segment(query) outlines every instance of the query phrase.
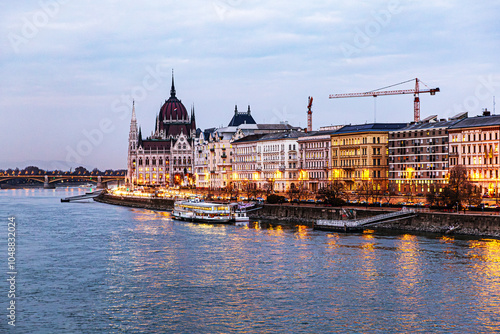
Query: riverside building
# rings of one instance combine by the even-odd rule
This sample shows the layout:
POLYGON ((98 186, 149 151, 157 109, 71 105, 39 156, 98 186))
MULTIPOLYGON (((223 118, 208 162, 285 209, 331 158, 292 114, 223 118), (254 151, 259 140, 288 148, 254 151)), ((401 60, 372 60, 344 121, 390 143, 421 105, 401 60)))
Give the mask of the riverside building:
POLYGON ((295 187, 299 187, 303 179, 300 174, 300 168, 298 154, 298 138, 303 137, 305 133, 295 130, 291 130, 284 132, 273 133, 267 134, 256 134, 247 136, 232 142, 234 155, 233 166, 233 185, 239 189, 256 189, 283 192, 295 187))
POLYGON ((369 123, 371 124, 347 125, 331 134, 331 141, 332 171, 331 176, 332 180, 337 180, 345 182, 347 189, 354 191, 369 187, 381 191, 387 189, 388 173, 388 133, 400 129, 408 125, 405 123, 369 123))
POLYGON ((338 127, 334 128, 334 129, 322 131, 313 131, 302 137, 298 138, 299 150, 300 169, 302 170, 306 186, 308 190, 315 192, 327 186, 330 178, 331 178, 331 151, 332 147, 331 142, 331 136, 340 128, 338 127))
POLYGON ((481 187, 482 193, 491 195, 498 194, 499 180, 499 171, 500 167, 499 160, 500 120, 500 115, 491 115, 489 111, 485 110, 481 116, 466 118, 455 124, 449 128, 450 162, 450 168, 460 164, 467 168, 469 179, 476 184, 481 187))
POLYGON ((193 150, 196 133, 195 113, 193 107, 190 117, 182 102, 176 96, 173 74, 170 97, 162 106, 156 118, 155 129, 149 137, 143 138, 141 127, 138 129, 134 102, 129 134, 127 183, 132 185, 161 186, 187 185, 193 183, 193 150))
POLYGON ((236 105, 235 107, 234 114, 227 127, 215 128, 205 130, 196 140, 194 156, 196 185, 199 188, 222 189, 233 185, 235 175, 234 170, 234 161, 235 157, 232 142, 252 134, 264 134, 288 131, 296 128, 286 123, 270 124, 257 124, 253 117, 249 105, 246 112, 239 112, 236 105))
POLYGON ((447 120, 442 118, 440 121, 436 115, 432 115, 421 121, 389 133, 389 183, 393 186, 392 190, 398 192, 408 194, 424 194, 431 191, 440 192, 446 184, 449 167, 448 128, 460 121, 460 117, 447 120))

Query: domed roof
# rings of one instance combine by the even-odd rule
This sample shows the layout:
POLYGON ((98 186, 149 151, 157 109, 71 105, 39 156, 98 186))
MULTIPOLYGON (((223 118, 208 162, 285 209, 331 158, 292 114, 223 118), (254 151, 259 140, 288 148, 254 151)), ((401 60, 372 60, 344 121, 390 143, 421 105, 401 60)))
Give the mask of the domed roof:
POLYGON ((174 121, 189 121, 188 113, 185 107, 180 100, 176 97, 176 93, 174 83, 174 79, 172 75, 172 80, 171 95, 169 99, 165 101, 163 105, 160 110, 159 116, 160 124, 163 120, 174 121))

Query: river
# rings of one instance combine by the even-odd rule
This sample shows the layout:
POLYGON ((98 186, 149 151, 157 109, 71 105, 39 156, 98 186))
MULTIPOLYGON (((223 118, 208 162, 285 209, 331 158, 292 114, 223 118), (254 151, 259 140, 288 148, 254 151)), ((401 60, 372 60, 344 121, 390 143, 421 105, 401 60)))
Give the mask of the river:
POLYGON ((304 226, 281 225, 277 222, 253 222, 248 226, 196 224, 172 220, 169 213, 114 206, 88 201, 61 204, 60 198, 85 193, 83 188, 59 188, 54 190, 34 189, 0 189, 1 230, 0 235, 0 307, 0 332, 31 333, 405 333, 409 332, 482 333, 500 332, 500 241, 492 239, 472 239, 427 235, 393 234, 374 232, 347 234, 316 231, 304 226), (9 290, 7 239, 9 217, 15 217, 16 229, 15 328, 8 324, 9 290))

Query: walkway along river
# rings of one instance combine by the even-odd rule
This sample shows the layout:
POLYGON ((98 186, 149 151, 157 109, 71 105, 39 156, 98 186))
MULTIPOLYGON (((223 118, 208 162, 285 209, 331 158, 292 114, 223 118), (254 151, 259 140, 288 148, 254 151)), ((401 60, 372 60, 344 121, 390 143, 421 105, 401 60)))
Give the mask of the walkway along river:
MULTIPOLYGON (((411 232, 450 233, 473 236, 479 236, 500 237, 500 217, 496 215, 466 214, 416 211, 416 215, 407 219, 386 223, 371 227, 369 229, 388 230, 395 230, 411 232)), ((274 205, 264 204, 262 209, 250 212, 249 216, 254 219, 262 219, 275 220, 302 224, 312 227, 315 222, 320 219, 332 220, 347 219, 342 208, 338 208, 302 205, 274 205)), ((94 200, 104 203, 157 210, 172 210, 174 200, 153 198, 128 198, 104 194, 94 200)), ((364 218, 387 213, 387 211, 374 208, 366 209, 351 209, 346 210, 355 211, 357 218, 364 218)))

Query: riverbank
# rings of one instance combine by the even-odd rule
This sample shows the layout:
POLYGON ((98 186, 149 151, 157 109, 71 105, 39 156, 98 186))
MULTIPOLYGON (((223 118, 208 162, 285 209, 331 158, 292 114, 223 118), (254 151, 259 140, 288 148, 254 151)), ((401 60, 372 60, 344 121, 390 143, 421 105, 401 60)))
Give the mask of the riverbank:
POLYGON ((143 198, 133 197, 115 196, 108 193, 104 193, 94 199, 94 201, 113 205, 117 205, 136 208, 141 208, 153 210, 165 211, 169 211, 173 210, 175 201, 174 199, 157 198, 153 197, 149 198, 147 197, 143 198))
MULTIPOLYGON (((417 211, 415 217, 392 222, 384 223, 369 228, 375 230, 385 230, 411 232, 440 233, 446 234, 450 233, 462 235, 500 238, 500 218, 498 215, 466 214, 417 211)), ((340 208, 287 205, 273 205, 265 204, 261 210, 250 212, 249 215, 252 219, 269 219, 292 223, 298 223, 312 227, 316 220, 344 220, 354 216, 358 219, 368 218, 377 215, 388 213, 390 211, 373 208, 366 209, 354 208, 345 208, 344 210, 340 208)))
MULTIPOLYGON (((416 216, 406 219, 381 224, 369 228, 375 230, 384 230, 425 233, 438 233, 500 238, 500 217, 496 215, 467 214, 432 212, 417 212, 416 216)), ((352 218, 361 219, 387 213, 388 210, 373 208, 341 208, 303 205, 278 205, 264 204, 260 210, 251 211, 247 213, 251 219, 276 220, 286 223, 301 224, 312 227, 317 220, 344 220, 352 218)), ((175 199, 148 197, 144 198, 117 196, 106 193, 94 199, 95 201, 108 204, 162 211, 169 211, 173 210, 175 199)))

